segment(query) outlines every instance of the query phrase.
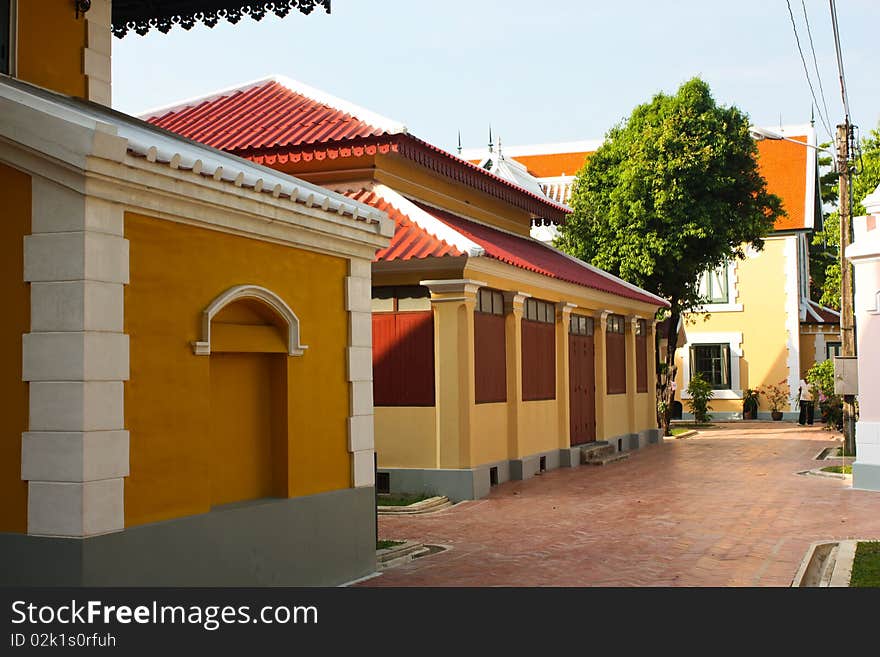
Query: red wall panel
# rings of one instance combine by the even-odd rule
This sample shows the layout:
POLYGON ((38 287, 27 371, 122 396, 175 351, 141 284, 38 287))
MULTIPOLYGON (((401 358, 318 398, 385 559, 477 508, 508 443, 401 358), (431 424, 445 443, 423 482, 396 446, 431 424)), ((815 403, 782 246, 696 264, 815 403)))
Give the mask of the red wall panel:
POLYGON ((522 391, 523 401, 554 399, 556 395, 555 384, 556 380, 555 361, 555 324, 522 319, 522 391))
POLYGON ((376 313, 372 315, 373 335, 373 373, 374 405, 379 406, 433 406, 435 402, 434 377, 434 347, 433 312, 420 312, 376 313))
POLYGON ((505 325, 505 316, 480 312, 474 312, 475 403, 503 402, 507 400, 505 325))

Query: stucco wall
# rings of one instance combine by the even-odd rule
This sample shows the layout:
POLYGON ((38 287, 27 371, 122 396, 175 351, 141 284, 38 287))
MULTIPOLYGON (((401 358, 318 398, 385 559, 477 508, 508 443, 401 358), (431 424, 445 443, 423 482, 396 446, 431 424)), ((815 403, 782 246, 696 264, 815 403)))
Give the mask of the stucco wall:
POLYGON ((472 430, 471 451, 473 464, 483 464, 503 460, 508 458, 507 436, 508 432, 508 403, 486 403, 484 404, 475 404, 471 415, 473 426, 472 430))
POLYGON ((436 422, 436 407, 375 407, 374 412, 375 444, 379 467, 405 467, 428 468, 437 467, 436 422))
MULTIPOLYGON (((685 327, 689 343, 700 340, 700 334, 723 333, 742 333, 742 357, 739 363, 739 389, 743 390, 769 384, 775 384, 789 377, 788 361, 789 353, 788 343, 790 318, 786 313, 786 272, 793 267, 786 258, 786 240, 795 240, 795 237, 767 238, 763 252, 755 254, 751 252, 745 260, 738 261, 736 266, 737 294, 735 301, 743 306, 741 311, 688 315, 685 327)), ((690 357, 685 349, 679 349, 676 360, 678 366, 676 398, 683 402, 685 412, 689 411, 687 401, 681 397, 687 385, 683 378, 683 359, 690 357)), ((712 399, 711 406, 712 411, 741 413, 742 409, 742 397, 735 399, 712 399)), ((766 400, 761 396, 760 410, 769 411, 766 400)), ((800 334, 794 334, 794 347, 799 349, 800 334)), ((796 270, 791 270, 789 275, 796 276, 796 270)))
POLYGON ((288 468, 288 496, 298 496, 351 487, 351 461, 347 443, 349 400, 345 358, 348 328, 344 299, 346 260, 129 213, 125 216, 125 236, 130 242, 130 284, 125 287, 125 332, 130 335, 131 375, 125 386, 126 428, 131 432, 130 474, 125 483, 125 525, 131 526, 210 510, 207 469, 211 461, 210 356, 194 356, 191 342, 201 339, 201 313, 210 302, 233 285, 254 284, 268 288, 284 299, 300 320, 302 342, 310 348, 301 357, 287 357, 288 468))
POLYGON ((18 6, 17 63, 17 77, 37 85, 65 94, 85 98, 87 93, 83 64, 84 50, 87 44, 86 22, 83 16, 75 18, 74 3, 70 0, 19 0, 18 6))

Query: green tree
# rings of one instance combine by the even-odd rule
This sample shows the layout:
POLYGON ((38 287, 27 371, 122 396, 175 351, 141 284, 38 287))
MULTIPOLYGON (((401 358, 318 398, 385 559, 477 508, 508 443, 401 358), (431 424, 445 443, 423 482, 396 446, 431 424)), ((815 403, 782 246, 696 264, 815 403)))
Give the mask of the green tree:
MULTIPOLYGON (((762 250, 764 237, 783 213, 780 199, 769 193, 756 163, 757 148, 749 133, 749 117, 737 108, 717 105, 706 82, 696 77, 682 85, 675 95, 658 94, 649 102, 636 107, 629 118, 610 129, 602 146, 589 158, 575 180, 572 202, 573 211, 556 242, 560 248, 670 301, 671 326, 676 326, 682 313, 700 307, 699 280, 701 275, 736 258, 744 258, 747 246, 762 250)), ((658 368, 658 405, 664 430, 669 434, 669 412, 674 378, 677 335, 670 331, 664 366, 658 368)))
MULTIPOLYGON (((840 266, 839 259, 840 227, 839 214, 836 210, 825 216, 823 230, 815 232, 812 243, 816 248, 811 251, 811 297, 824 305, 836 309, 840 309, 840 266)), ((853 206, 853 216, 863 215, 866 211, 861 202, 866 196, 875 190, 880 183, 880 124, 861 139, 862 159, 857 164, 858 175, 853 176, 851 185, 853 206)), ((820 179, 823 202, 836 204, 838 197, 838 177, 834 171, 825 171, 820 179)), ((819 166, 830 167, 832 163, 830 158, 820 158, 819 166)))

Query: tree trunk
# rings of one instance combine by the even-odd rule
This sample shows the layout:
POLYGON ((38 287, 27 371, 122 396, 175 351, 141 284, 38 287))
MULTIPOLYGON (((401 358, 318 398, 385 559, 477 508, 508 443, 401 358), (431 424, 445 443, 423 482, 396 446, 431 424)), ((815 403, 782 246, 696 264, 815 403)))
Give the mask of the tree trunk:
POLYGON ((665 369, 657 376, 657 398, 662 402, 658 406, 658 426, 663 429, 663 436, 670 436, 670 421, 671 405, 674 399, 674 391, 671 384, 675 381, 677 370, 675 363, 675 353, 678 346, 678 325, 682 314, 674 304, 669 319, 669 326, 667 334, 667 346, 665 355, 665 369))

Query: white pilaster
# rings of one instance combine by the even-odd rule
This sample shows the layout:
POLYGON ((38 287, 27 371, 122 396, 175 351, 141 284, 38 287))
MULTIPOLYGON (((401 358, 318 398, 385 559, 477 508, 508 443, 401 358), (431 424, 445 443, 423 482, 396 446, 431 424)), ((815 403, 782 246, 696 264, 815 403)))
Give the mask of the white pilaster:
POLYGON ((22 338, 22 378, 29 383, 29 431, 22 435, 22 479, 28 481, 28 533, 37 535, 83 537, 121 530, 124 525, 124 478, 129 474, 129 437, 124 428, 124 383, 129 377, 129 339, 123 332, 123 287, 129 278, 128 243, 123 236, 123 207, 95 199, 35 176, 31 234, 25 238, 24 281, 31 283, 31 331, 22 338))
POLYGON ((349 444, 352 466, 352 482, 354 487, 365 487, 374 485, 374 437, 372 381, 372 357, 371 272, 369 260, 351 259, 349 267, 349 275, 345 280, 345 308, 349 317, 348 354, 348 372, 350 407, 348 424, 349 444))

